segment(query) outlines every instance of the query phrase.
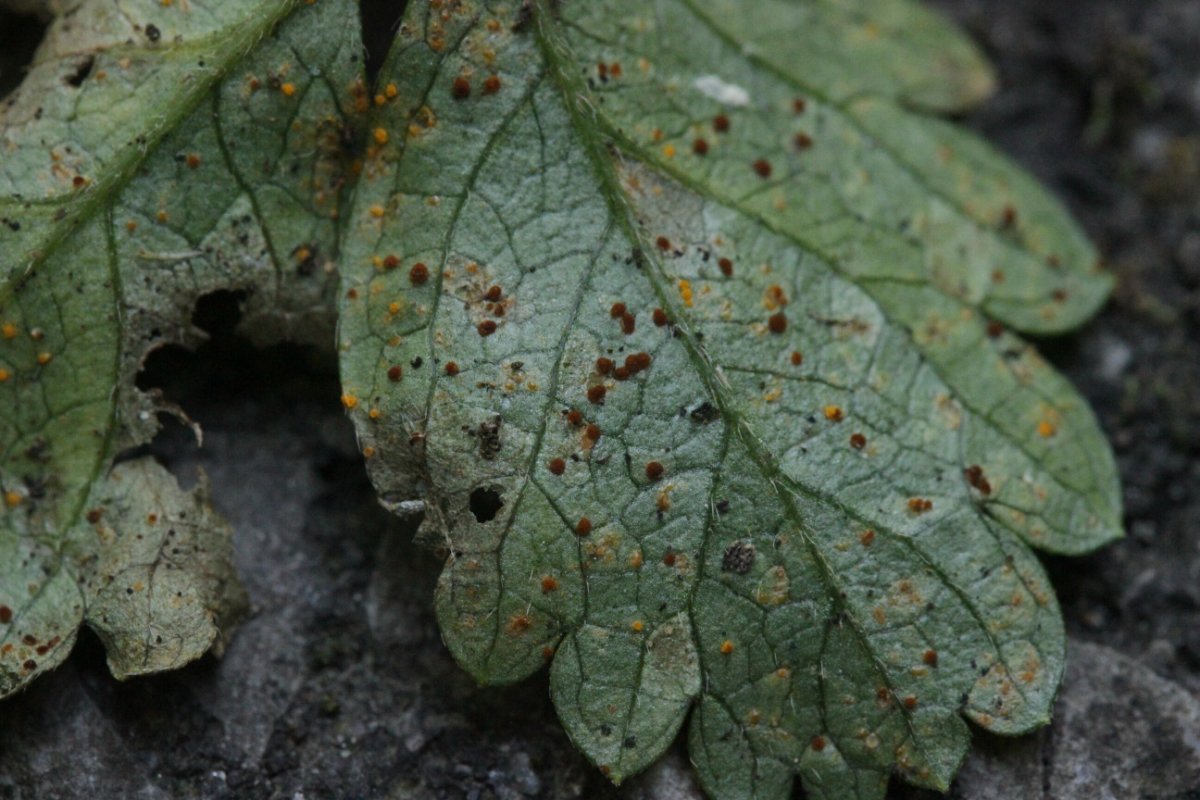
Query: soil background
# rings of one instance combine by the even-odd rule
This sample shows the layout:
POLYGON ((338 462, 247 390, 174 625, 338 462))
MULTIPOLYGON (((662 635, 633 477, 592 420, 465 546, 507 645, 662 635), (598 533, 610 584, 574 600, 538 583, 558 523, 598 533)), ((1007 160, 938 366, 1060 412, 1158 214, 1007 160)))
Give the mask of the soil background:
MULTIPOLYGON (((255 607, 222 660, 208 658, 176 673, 119 684, 108 675, 100 643, 86 633, 67 665, 0 707, 0 800, 74 798, 660 798, 699 799, 680 743, 661 764, 617 790, 575 754, 554 716, 544 674, 515 687, 480 689, 455 666, 440 641, 430 602, 439 562, 411 544, 411 530, 377 507, 341 409, 333 357, 295 347, 255 350, 236 336, 237 298, 217 295, 197 308, 197 322, 213 336, 198 352, 166 351, 152 360, 142 380, 182 404, 206 431, 202 450, 181 427, 166 432, 152 450, 187 483, 206 471, 217 506, 236 526, 236 558, 255 607)), ((1032 736, 1006 741, 981 734, 951 793, 961 799, 1200 798, 1200 254, 1200 1, 1177 0, 930 0, 969 29, 998 65, 1001 87, 995 98, 964 120, 1049 184, 1081 219, 1119 280, 1111 303, 1085 330, 1038 344, 1087 396, 1115 447, 1124 485, 1128 538, 1088 558, 1047 561, 1067 620, 1071 660, 1052 726, 1032 736)), ((33 19, 0 14, 0 95, 17 82, 41 31, 33 19)), ((371 56, 380 55, 398 3, 367 2, 371 56)), ((896 784, 892 800, 935 797, 896 784)))

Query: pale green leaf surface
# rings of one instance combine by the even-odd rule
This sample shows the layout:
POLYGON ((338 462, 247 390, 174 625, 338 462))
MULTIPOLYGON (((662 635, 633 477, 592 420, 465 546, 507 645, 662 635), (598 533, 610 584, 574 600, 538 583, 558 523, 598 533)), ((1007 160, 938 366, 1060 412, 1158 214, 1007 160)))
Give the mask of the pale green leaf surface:
POLYGON ((0 484, 6 501, 0 517, 0 697, 65 659, 80 623, 91 624, 105 642, 114 673, 123 676, 179 666, 211 649, 243 603, 229 560, 229 530, 208 507, 204 486, 185 492, 153 462, 112 463, 117 454, 152 437, 159 412, 178 413, 156 395, 136 389, 136 376, 148 352, 168 344, 196 345, 204 336, 190 322, 197 297, 216 290, 244 291, 243 327, 260 342, 289 337, 322 342, 330 335, 337 208, 346 169, 343 140, 358 98, 365 102, 356 6, 348 0, 324 0, 312 6, 293 2, 134 4, 97 0, 54 22, 27 81, 0 109, 0 275, 0 370, 0 484), (82 61, 92 64, 77 86, 63 87, 82 61), (146 38, 150 23, 158 27, 157 42, 146 38))
MULTIPOLYGON (((901 2, 751 3, 609 2, 536 4, 531 17, 518 3, 412 3, 382 78, 400 86, 400 97, 375 117, 391 140, 366 166, 347 222, 339 335, 346 403, 383 502, 404 511, 423 501, 426 537, 448 552, 436 597, 444 638, 461 665, 483 682, 515 682, 551 660, 551 693, 570 738, 616 782, 646 766, 668 745, 693 705, 689 749, 713 797, 783 798, 797 775, 814 798, 881 798, 893 771, 915 784, 945 789, 970 745, 965 718, 995 732, 1017 734, 1045 724, 1064 664, 1062 621, 1049 582, 1028 546, 1083 553, 1121 534, 1113 457, 1085 403, 1022 341, 995 322, 1038 333, 1065 329, 1091 315, 1109 290, 1090 246, 1052 198, 980 141, 903 106, 955 107, 974 98, 986 68, 958 77, 936 64, 899 64, 890 83, 853 71, 837 78, 804 68, 804 15, 843 35, 844 66, 935 50, 938 24, 901 2), (645 353, 651 366, 635 375, 602 374, 596 360, 645 353), (878 15, 878 35, 911 39, 880 45, 853 35, 878 15), (618 302, 636 317, 628 332, 611 311, 618 302)), ((947 50, 971 63, 974 52, 952 36, 947 50)))

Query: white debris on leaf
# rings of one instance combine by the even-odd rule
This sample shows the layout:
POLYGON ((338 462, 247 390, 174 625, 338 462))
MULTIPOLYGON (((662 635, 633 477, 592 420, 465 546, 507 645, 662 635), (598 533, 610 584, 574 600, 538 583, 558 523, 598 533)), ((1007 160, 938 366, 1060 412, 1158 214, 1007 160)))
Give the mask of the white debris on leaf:
POLYGON ((724 105, 738 107, 743 107, 749 105, 750 97, 747 91, 738 85, 727 82, 715 75, 705 75, 697 78, 693 84, 698 91, 724 105))

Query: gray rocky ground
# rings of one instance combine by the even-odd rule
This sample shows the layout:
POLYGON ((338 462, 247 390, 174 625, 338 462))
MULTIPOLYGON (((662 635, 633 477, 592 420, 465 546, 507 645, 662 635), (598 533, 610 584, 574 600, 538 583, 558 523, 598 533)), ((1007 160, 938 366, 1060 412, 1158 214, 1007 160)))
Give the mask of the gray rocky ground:
MULTIPOLYGON (((619 791, 610 787, 572 751, 550 708, 544 676, 515 687, 481 690, 454 666, 441 644, 429 602, 439 563, 410 544, 411 531, 377 507, 338 404, 337 381, 328 357, 291 347, 256 352, 230 333, 232 298, 216 297, 200 313, 215 339, 197 354, 164 353, 143 378, 182 403, 206 429, 202 450, 179 428, 163 436, 153 449, 185 481, 206 470, 219 508, 236 524, 238 565, 255 606, 223 660, 207 659, 177 673, 120 684, 108 677, 99 643, 87 636, 67 665, 0 708, 0 798, 576 798, 696 799, 683 749, 619 791)), ((1125 488, 1129 538, 1092 557, 1049 562, 1071 634, 1070 665, 1051 728, 1013 742, 982 736, 952 795, 972 799, 1200 798, 1200 261, 1200 2, 1182 0, 934 0, 982 41, 999 65, 1003 86, 995 100, 966 120, 1052 185, 1083 220, 1121 282, 1107 310, 1080 334, 1041 345, 1091 400, 1116 447, 1125 488)), ((37 27, 0 17, 0 66, 11 65, 37 27)), ((893 797, 912 800, 930 795, 896 786, 893 797)))

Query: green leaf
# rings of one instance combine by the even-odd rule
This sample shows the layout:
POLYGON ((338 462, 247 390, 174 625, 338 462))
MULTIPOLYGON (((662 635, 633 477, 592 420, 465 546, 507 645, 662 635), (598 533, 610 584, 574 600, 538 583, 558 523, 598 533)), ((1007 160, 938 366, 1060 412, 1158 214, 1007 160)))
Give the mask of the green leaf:
POLYGON ((162 468, 144 459, 113 464, 119 455, 153 437, 160 413, 182 414, 154 392, 140 392, 135 380, 148 352, 168 344, 196 345, 205 335, 190 323, 196 298, 218 289, 244 292, 242 328, 258 342, 287 337, 326 342, 330 334, 338 203, 347 166, 343 152, 350 116, 367 106, 356 7, 348 0, 135 4, 97 0, 54 20, 24 84, 0 106, 0 334, 0 482, 6 506, 0 513, 0 697, 65 659, 81 623, 99 632, 117 677, 169 668, 197 658, 216 643, 245 603, 230 563, 229 529, 208 506, 204 485, 185 493, 162 468))
POLYGON ((569 737, 616 782, 656 759, 691 712, 690 754, 713 797, 784 798, 796 775, 814 798, 881 798, 892 772, 915 784, 945 790, 970 745, 967 721, 1009 735, 1044 725, 1064 666, 1063 623, 1049 583, 1031 548, 1080 554, 1119 536, 1121 512, 1112 455, 1084 401, 1016 334, 1064 331, 1091 316, 1110 290, 1091 247, 1053 198, 983 142, 914 108, 954 109, 979 98, 992 79, 973 48, 934 17, 898 0, 754 1, 606 0, 601 2, 412 4, 380 80, 399 89, 371 124, 388 139, 367 161, 346 222, 339 336, 346 404, 383 503, 404 513, 424 508, 423 536, 448 553, 436 600, 445 640, 461 665, 484 683, 516 682, 550 662, 553 698, 569 737))

